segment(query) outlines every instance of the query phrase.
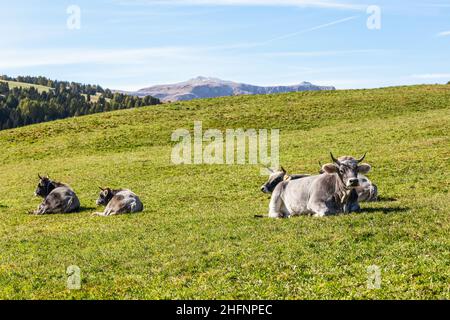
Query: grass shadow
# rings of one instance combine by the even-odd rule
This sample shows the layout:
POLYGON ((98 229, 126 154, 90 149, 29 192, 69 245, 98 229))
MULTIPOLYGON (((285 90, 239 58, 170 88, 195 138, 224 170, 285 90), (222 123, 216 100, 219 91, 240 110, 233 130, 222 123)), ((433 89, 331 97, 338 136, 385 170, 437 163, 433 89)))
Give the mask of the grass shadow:
POLYGON ((378 198, 376 202, 394 202, 398 201, 398 199, 391 197, 385 197, 382 196, 378 197, 378 198))
POLYGON ((405 212, 410 210, 410 208, 408 207, 383 207, 379 208, 365 208, 361 210, 361 213, 370 213, 383 212, 384 214, 399 213, 405 212))
POLYGON ((89 207, 81 206, 79 210, 75 213, 77 213, 93 212, 97 210, 97 207, 89 207))
MULTIPOLYGON (((92 212, 96 211, 97 208, 95 207, 89 207, 81 206, 78 210, 74 212, 64 213, 59 213, 45 214, 48 215, 67 215, 84 213, 89 212, 93 213, 92 212)), ((32 215, 34 215, 34 211, 35 211, 34 209, 32 210, 27 211, 27 214, 32 215)), ((0 207, 1 209, 1 205, 0 207)))

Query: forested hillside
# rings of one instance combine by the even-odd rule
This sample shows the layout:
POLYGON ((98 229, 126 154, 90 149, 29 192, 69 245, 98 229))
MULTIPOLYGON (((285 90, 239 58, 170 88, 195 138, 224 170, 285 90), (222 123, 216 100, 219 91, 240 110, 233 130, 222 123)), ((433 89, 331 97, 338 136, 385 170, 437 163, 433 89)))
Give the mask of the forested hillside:
POLYGON ((29 77, 31 76, 13 78, 6 76, 0 76, 0 130, 13 128, 31 124, 77 116, 121 109, 127 109, 157 104, 161 103, 158 99, 148 96, 141 98, 127 95, 120 93, 113 93, 108 89, 104 89, 98 85, 94 85, 71 82, 52 80, 42 77, 29 77))

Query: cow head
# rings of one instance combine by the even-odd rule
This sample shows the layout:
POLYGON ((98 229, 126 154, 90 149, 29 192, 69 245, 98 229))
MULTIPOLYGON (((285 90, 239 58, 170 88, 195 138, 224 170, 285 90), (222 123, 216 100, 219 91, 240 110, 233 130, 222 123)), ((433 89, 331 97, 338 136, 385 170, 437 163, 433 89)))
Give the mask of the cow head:
POLYGON ((282 166, 280 170, 274 170, 270 168, 266 168, 268 169, 270 174, 269 178, 267 182, 261 186, 261 191, 265 193, 269 193, 273 192, 273 191, 277 185, 285 179, 286 175, 286 171, 282 166))
POLYGON ((330 153, 333 163, 329 163, 322 166, 323 171, 328 174, 337 174, 341 181, 345 186, 345 187, 353 189, 354 188, 359 187, 360 183, 358 177, 358 173, 362 174, 366 174, 370 171, 371 167, 369 164, 364 163, 360 164, 365 157, 365 153, 360 159, 356 159, 352 157, 347 156, 341 157, 337 159, 330 153))
POLYGON ((105 206, 110 202, 114 195, 112 190, 109 188, 103 188, 99 187, 101 191, 99 195, 99 197, 96 201, 96 204, 99 205, 103 205, 105 206))
POLYGON ((377 201, 378 197, 378 191, 377 186, 370 181, 366 176, 360 174, 358 175, 359 181, 359 187, 356 188, 357 194, 358 192, 358 197, 359 201, 377 201))
POLYGON ((52 182, 48 176, 42 177, 38 174, 39 180, 39 182, 35 191, 35 196, 38 196, 43 198, 47 197, 50 192, 54 189, 53 183, 52 182))

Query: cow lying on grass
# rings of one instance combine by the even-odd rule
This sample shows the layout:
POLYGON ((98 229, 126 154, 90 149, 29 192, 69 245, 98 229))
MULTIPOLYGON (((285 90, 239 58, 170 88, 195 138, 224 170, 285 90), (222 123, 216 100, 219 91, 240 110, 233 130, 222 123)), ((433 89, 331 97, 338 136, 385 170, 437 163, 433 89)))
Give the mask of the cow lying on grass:
POLYGON ((276 218, 280 218, 303 214, 311 214, 315 216, 322 216, 343 213, 355 212, 360 210, 356 188, 360 186, 358 174, 365 174, 369 172, 372 167, 368 164, 360 164, 366 155, 359 159, 347 156, 336 159, 331 153, 332 163, 325 164, 322 168, 325 173, 318 175, 305 177, 298 179, 289 179, 278 184, 273 191, 269 207, 269 217, 276 218))
POLYGON ((261 186, 261 191, 265 193, 272 193, 275 188, 280 182, 285 181, 292 179, 297 179, 309 176, 308 174, 287 174, 286 170, 285 170, 282 166, 280 170, 274 170, 270 168, 267 168, 270 174, 267 182, 261 186))
POLYGON ((107 216, 120 214, 127 213, 133 213, 143 211, 143 205, 141 201, 138 196, 131 191, 126 189, 113 190, 109 188, 102 189, 96 202, 97 205, 102 205, 106 206, 104 212, 97 212, 92 215, 107 216))
MULTIPOLYGON (((288 174, 282 166, 280 170, 275 170, 268 168, 270 174, 268 181, 261 186, 261 191, 265 193, 272 193, 275 188, 280 182, 290 180, 298 179, 310 176, 309 174, 288 174)), ((378 197, 378 193, 377 186, 370 181, 365 175, 358 173, 359 186, 355 188, 358 195, 358 202, 366 202, 377 201, 378 197)), ((321 174, 325 173, 322 168, 319 173, 321 174)))
POLYGON ((44 198, 44 199, 36 211, 31 213, 38 215, 47 214, 66 213, 70 213, 78 211, 80 207, 80 203, 78 198, 73 190, 68 186, 62 183, 57 182, 53 181, 48 177, 42 177, 38 174, 39 180, 37 188, 34 195, 44 198))
POLYGON ((378 191, 377 186, 370 181, 365 175, 359 174, 358 173, 359 185, 357 188, 356 186, 356 191, 358 195, 358 202, 371 202, 378 201, 378 191))
MULTIPOLYGON (((358 173, 359 185, 355 189, 358 195, 358 202, 373 202, 378 200, 378 191, 377 186, 370 181, 367 176, 364 175, 360 173, 358 173)), ((321 174, 325 173, 325 171, 321 168, 319 172, 321 174)))

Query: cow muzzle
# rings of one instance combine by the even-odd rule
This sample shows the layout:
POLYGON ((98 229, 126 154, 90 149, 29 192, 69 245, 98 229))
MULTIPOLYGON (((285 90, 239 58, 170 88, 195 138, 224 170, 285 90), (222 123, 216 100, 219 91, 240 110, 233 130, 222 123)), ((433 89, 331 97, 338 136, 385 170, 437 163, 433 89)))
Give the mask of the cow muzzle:
POLYGON ((348 178, 346 185, 348 186, 346 187, 350 187, 354 188, 359 186, 360 185, 359 183, 359 179, 357 178, 350 178, 349 180, 348 178))
POLYGON ((260 188, 263 193, 269 193, 269 192, 268 188, 264 185, 262 186, 260 187, 262 188, 260 188))

